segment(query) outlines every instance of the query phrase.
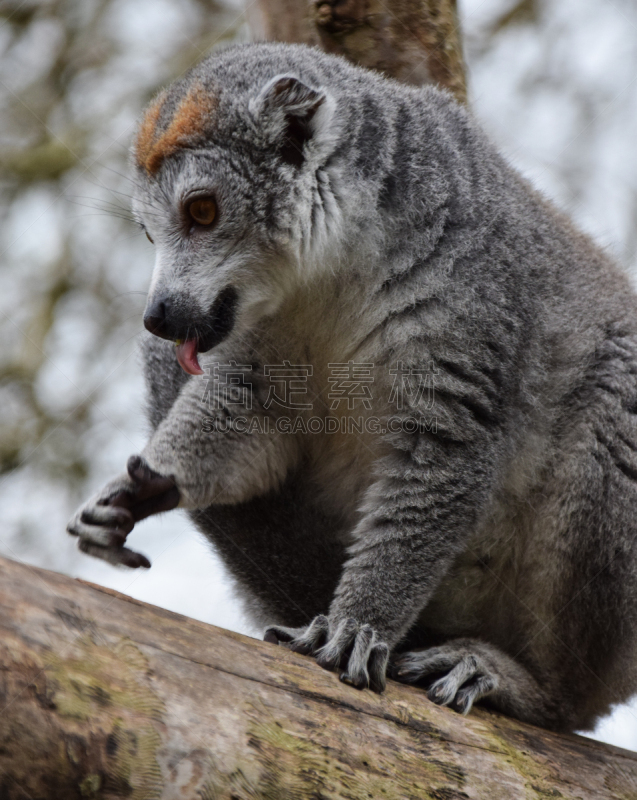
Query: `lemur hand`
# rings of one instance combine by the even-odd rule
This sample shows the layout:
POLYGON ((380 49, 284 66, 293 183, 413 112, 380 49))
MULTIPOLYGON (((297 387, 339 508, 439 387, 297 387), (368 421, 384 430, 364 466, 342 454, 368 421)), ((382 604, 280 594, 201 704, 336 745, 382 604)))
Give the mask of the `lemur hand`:
POLYGON ((104 489, 80 507, 68 524, 67 532, 80 538, 79 548, 84 552, 113 564, 131 567, 150 567, 150 562, 145 556, 126 548, 124 544, 135 523, 151 515, 175 508, 179 501, 179 492, 172 478, 163 476, 152 470, 141 456, 130 456, 127 465, 127 472, 107 484, 104 489))
POLYGON ((377 692, 382 692, 386 684, 386 673, 389 655, 389 647, 369 624, 361 624, 354 619, 346 619, 339 621, 331 621, 325 615, 315 617, 307 628, 289 628, 281 626, 270 626, 265 630, 264 640, 273 643, 283 643, 294 651, 315 656, 318 664, 326 669, 340 669, 340 680, 358 688, 369 688, 377 692))

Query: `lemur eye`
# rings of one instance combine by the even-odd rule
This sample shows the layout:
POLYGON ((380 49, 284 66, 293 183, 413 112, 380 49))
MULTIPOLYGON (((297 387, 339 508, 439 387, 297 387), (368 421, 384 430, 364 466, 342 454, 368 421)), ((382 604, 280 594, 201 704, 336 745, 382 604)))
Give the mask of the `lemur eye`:
POLYGON ((187 207, 188 213, 192 220, 196 223, 203 226, 210 226, 215 219, 217 212, 217 206, 215 200, 209 197, 194 199, 187 207))
POLYGON ((145 231, 144 231, 147 238, 153 245, 154 243, 154 241, 146 229, 145 231))

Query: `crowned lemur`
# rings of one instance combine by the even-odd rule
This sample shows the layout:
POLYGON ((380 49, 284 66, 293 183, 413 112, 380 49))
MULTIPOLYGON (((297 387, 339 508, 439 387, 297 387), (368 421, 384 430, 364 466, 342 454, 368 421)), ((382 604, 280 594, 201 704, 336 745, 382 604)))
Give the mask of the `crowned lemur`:
POLYGON ((637 300, 624 273, 501 158, 469 113, 443 90, 404 86, 303 45, 239 45, 207 59, 153 100, 141 122, 132 152, 135 175, 134 212, 157 250, 146 310, 144 353, 153 433, 142 453, 129 459, 128 469, 83 506, 68 525, 83 551, 115 564, 150 567, 145 557, 123 546, 137 520, 180 506, 211 541, 240 588, 253 622, 267 626, 265 638, 309 655, 356 687, 384 688, 386 676, 426 686, 430 700, 466 713, 476 700, 525 721, 560 730, 585 729, 637 689, 637 300))

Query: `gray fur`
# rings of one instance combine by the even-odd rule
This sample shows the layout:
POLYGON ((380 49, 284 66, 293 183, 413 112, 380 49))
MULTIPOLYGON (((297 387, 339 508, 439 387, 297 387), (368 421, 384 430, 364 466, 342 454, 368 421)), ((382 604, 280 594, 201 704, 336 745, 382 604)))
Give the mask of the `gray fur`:
MULTIPOLYGON (((200 84, 217 97, 214 119, 203 133, 193 134, 151 177, 138 167, 135 211, 155 241, 158 256, 148 302, 169 296, 184 337, 204 328, 219 292, 232 285, 239 293, 232 331, 201 363, 252 365, 244 392, 244 417, 275 420, 283 412, 266 406, 268 364, 314 365, 307 387, 315 409, 296 414, 328 416, 326 364, 336 362, 373 363, 373 409, 354 413, 421 421, 435 415, 438 427, 408 432, 340 436, 202 431, 209 410, 201 402, 203 382, 180 371, 172 343, 149 336, 144 347, 154 433, 142 454, 161 510, 176 502, 160 476, 174 479, 181 504, 214 545, 236 580, 254 620, 269 626, 266 638, 315 655, 325 667, 339 667, 348 682, 382 690, 389 651, 395 678, 428 685, 430 699, 466 712, 477 699, 518 718, 559 730, 586 729, 637 689, 637 302, 626 278, 608 257, 535 191, 497 153, 468 113, 443 91, 405 87, 304 46, 266 45, 238 46, 206 60, 169 89, 159 125, 165 127, 191 85, 200 84), (413 394, 398 413, 391 405, 391 368, 398 360, 414 370, 435 365, 435 406, 413 394), (218 197, 220 218, 210 230, 186 231, 179 217, 180 197, 195 189, 218 197), (283 141, 292 119, 300 134, 297 156, 283 141)), ((97 507, 124 506, 134 521, 149 511, 149 486, 125 475, 79 511, 69 527, 92 553, 116 562, 131 521, 114 508, 111 526, 97 507)))

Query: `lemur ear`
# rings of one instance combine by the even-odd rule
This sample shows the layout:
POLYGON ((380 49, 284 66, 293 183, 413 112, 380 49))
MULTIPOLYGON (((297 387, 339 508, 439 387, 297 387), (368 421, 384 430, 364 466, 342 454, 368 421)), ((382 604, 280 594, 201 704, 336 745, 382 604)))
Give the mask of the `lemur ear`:
POLYGON ((315 132, 313 123, 316 112, 326 99, 325 93, 311 88, 292 75, 280 75, 272 79, 264 86, 252 107, 252 112, 259 116, 261 122, 276 126, 272 132, 280 143, 280 154, 283 160, 297 167, 301 166, 304 160, 304 146, 315 132))

